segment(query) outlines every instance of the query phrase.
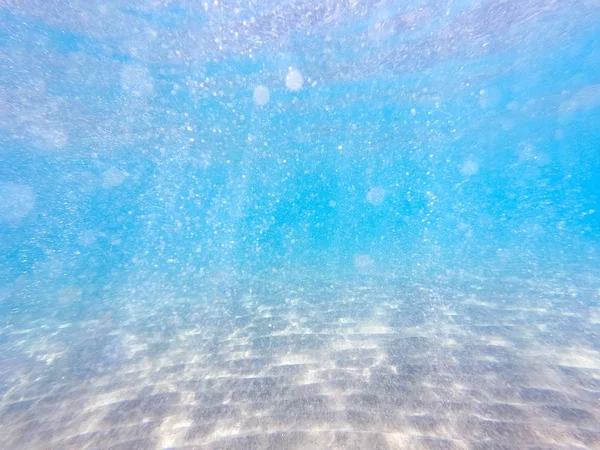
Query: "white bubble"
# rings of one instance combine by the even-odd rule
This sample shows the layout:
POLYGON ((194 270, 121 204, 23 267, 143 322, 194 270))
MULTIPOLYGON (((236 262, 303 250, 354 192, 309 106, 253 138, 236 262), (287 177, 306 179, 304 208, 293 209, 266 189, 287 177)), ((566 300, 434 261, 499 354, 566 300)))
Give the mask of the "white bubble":
POLYGON ((31 213, 35 206, 35 201, 36 197, 31 187, 15 183, 5 182, 0 182, 0 222, 12 223, 13 224, 19 222, 31 213))
POLYGON ((376 206, 380 205, 384 200, 385 198, 385 191, 383 188, 379 187, 372 187, 368 192, 366 196, 367 201, 373 205, 376 206))
POLYGON ((417 115, 416 114, 416 109, 414 108, 413 107, 410 111, 410 115, 413 116, 417 115))
POLYGON ((332 208, 336 206, 337 204, 334 200, 330 200, 332 201, 328 201, 330 202, 328 203, 331 208, 332 206, 332 208))
POLYGON ((285 82, 288 89, 292 91, 297 91, 301 89, 303 84, 303 76, 299 71, 295 70, 290 70, 287 75, 285 82))
POLYGON ((261 106, 265 105, 269 102, 270 98, 270 93, 267 87, 266 87, 262 85, 258 85, 254 90, 253 95, 253 99, 255 104, 261 106))
POLYGON ((127 66, 121 71, 121 84, 123 89, 136 97, 140 97, 152 95, 154 91, 153 81, 147 69, 143 67, 127 66))
POLYGON ((129 174, 125 172, 119 170, 113 167, 112 167, 102 173, 102 183, 103 187, 108 188, 117 186, 121 184, 129 174))
POLYGON ((460 171, 463 176, 471 176, 477 174, 479 170, 479 164, 475 161, 471 159, 467 159, 462 166, 460 171))
POLYGON ((373 268, 374 263, 370 256, 366 254, 359 254, 354 257, 354 266, 357 271, 362 272, 366 272, 373 268))

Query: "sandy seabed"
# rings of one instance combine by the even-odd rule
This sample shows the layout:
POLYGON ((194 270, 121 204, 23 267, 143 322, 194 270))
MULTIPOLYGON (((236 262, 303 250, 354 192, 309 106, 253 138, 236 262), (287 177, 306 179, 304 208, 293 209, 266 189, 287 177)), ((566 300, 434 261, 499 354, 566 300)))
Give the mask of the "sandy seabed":
POLYGON ((456 282, 419 283, 400 279, 382 281, 366 277, 349 280, 286 280, 276 278, 236 282, 235 287, 218 283, 194 295, 176 295, 155 287, 143 291, 126 289, 95 320, 65 321, 58 316, 33 319, 26 326, 7 323, 0 334, 0 438, 4 449, 404 449, 600 449, 600 327, 599 292, 592 286, 575 291, 559 281, 534 282, 511 277, 493 281, 473 277, 456 282))

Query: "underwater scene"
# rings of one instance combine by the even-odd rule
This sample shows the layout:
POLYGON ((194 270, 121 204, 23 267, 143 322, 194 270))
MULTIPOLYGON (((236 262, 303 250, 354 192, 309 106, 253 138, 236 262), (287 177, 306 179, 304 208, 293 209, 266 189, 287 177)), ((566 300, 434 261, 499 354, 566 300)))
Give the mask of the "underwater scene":
POLYGON ((591 0, 0 0, 0 450, 376 449, 553 450, 600 449, 600 1, 591 0))

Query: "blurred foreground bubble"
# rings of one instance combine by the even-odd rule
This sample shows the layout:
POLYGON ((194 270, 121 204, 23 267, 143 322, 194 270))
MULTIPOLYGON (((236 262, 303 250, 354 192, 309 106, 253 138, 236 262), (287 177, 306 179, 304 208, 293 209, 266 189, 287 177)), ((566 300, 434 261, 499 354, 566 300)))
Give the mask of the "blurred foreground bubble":
POLYGON ((462 166, 460 171, 463 176, 471 176, 477 174, 479 170, 479 164, 475 161, 471 159, 467 159, 462 166))
POLYGON ((285 80, 286 86, 289 90, 293 91, 297 91, 301 89, 303 85, 303 76, 299 71, 295 70, 290 70, 287 75, 285 80))
POLYGON ((102 186, 106 188, 114 187, 119 185, 127 178, 129 174, 125 172, 119 170, 113 167, 112 167, 102 173, 102 186))
POLYGON ((70 286, 71 287, 66 287, 59 290, 58 295, 58 300, 60 304, 64 305, 81 300, 83 292, 81 288, 70 286))
POLYGON ((372 187, 368 192, 366 196, 367 201, 373 205, 376 206, 380 205, 384 200, 385 198, 385 191, 383 188, 379 187, 372 187))
POLYGON ((6 182, 0 182, 0 223, 4 223, 15 224, 19 222, 31 213, 35 206, 36 197, 31 187, 21 184, 6 182))
POLYGON ((91 230, 86 230, 88 231, 83 231, 79 236, 77 240, 78 244, 82 245, 86 247, 92 246, 96 243, 97 239, 97 236, 95 232, 91 230))
POLYGON ((570 113, 579 110, 586 110, 594 108, 600 104, 600 84, 587 86, 572 94, 565 100, 561 102, 558 108, 558 113, 563 114, 570 113))
POLYGON ((497 89, 482 89, 479 93, 479 104, 482 109, 489 109, 494 108, 500 103, 501 97, 501 92, 497 89))
POLYGON ((366 272, 373 268, 374 263, 370 256, 366 254, 359 254, 354 257, 354 266, 357 271, 362 272, 366 272))
POLYGON ((394 32, 394 27, 393 23, 394 15, 392 9, 381 8, 373 15, 368 26, 367 35, 370 40, 377 43, 385 40, 392 36, 394 32))
POLYGON ((33 138, 33 142, 35 146, 41 149, 48 150, 61 149, 67 145, 69 140, 67 133, 61 129, 59 125, 50 121, 43 120, 33 125, 28 128, 29 135, 33 138))
POLYGON ((12 294, 12 290, 8 287, 0 287, 0 303, 6 300, 10 299, 10 298, 12 294))
POLYGON ((261 106, 265 105, 269 102, 270 98, 270 94, 268 88, 262 85, 259 85, 254 89, 253 96, 254 103, 259 106, 261 106))

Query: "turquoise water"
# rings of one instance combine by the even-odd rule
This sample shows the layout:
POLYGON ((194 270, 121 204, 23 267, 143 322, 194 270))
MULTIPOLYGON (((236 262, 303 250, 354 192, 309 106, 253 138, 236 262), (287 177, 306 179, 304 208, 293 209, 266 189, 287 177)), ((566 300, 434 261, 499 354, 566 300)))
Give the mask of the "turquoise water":
POLYGON ((319 1, 54 1, 0 2, 0 435, 10 448, 474 448, 597 448, 600 444, 600 177, 600 7, 594 2, 489 1, 475 2, 319 1))

